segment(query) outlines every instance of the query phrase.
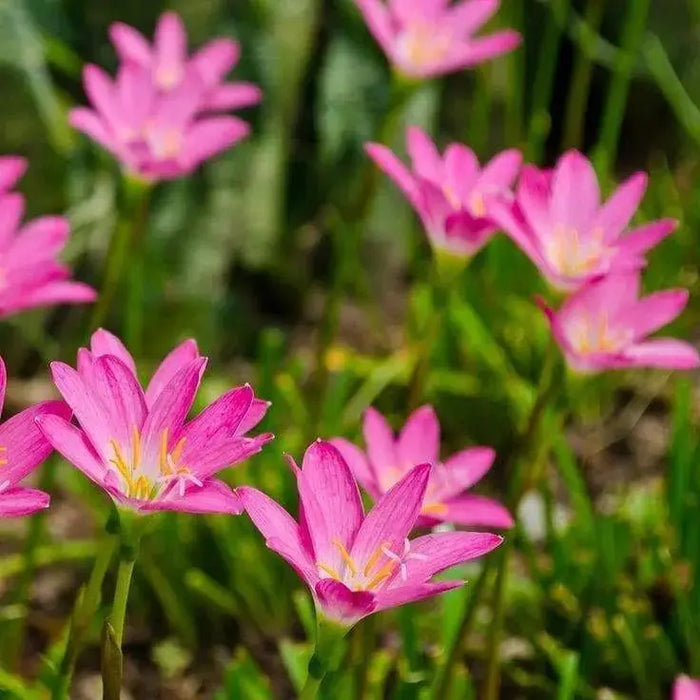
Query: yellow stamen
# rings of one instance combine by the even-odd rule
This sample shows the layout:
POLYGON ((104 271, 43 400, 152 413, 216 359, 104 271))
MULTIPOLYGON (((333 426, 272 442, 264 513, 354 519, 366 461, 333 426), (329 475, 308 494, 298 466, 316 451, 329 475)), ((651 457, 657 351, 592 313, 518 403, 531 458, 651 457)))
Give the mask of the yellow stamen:
POLYGON ((332 543, 338 550, 343 560, 346 564, 350 571, 353 577, 357 575, 357 569, 355 564, 344 545, 342 543, 338 538, 333 538, 332 543))
POLYGON ((162 475, 166 476, 170 475, 172 471, 168 461, 168 428, 166 427, 161 434, 160 450, 159 455, 159 466, 162 475))
POLYGON ((340 581, 341 579, 337 571, 335 571, 332 567, 319 563, 316 566, 325 572, 335 580, 340 581))
POLYGON ((173 450, 171 454, 172 459, 174 464, 179 464, 184 448, 186 442, 186 438, 182 437, 178 442, 173 450))
POLYGON ((132 464, 134 470, 138 469, 141 462, 141 448, 140 435, 138 430, 134 427, 132 434, 132 464))
POLYGON ((395 567, 395 563, 392 561, 386 563, 366 585, 366 589, 373 589, 380 583, 390 576, 393 571, 395 567))
POLYGON ((116 458, 109 460, 115 466, 130 488, 133 486, 132 474, 131 470, 127 465, 126 461, 117 442, 111 438, 110 442, 116 458))
POLYGON ((422 513, 426 515, 430 515, 443 516, 447 513, 447 506, 442 503, 434 503, 426 505, 422 508, 422 513))
MULTIPOLYGON (((9 461, 8 459, 3 457, 4 458, 0 458, 0 467, 7 465, 9 461)), ((3 446, 0 446, 0 454, 4 454, 7 453, 7 447, 3 446)))
POLYGON ((364 576, 367 577, 370 573, 382 555, 383 553, 382 549, 390 546, 391 542, 385 542, 380 545, 372 554, 369 558, 363 571, 364 576))
POLYGON ((474 215, 481 218, 486 216, 486 208, 483 196, 479 193, 475 193, 472 197, 471 204, 472 210, 474 215))

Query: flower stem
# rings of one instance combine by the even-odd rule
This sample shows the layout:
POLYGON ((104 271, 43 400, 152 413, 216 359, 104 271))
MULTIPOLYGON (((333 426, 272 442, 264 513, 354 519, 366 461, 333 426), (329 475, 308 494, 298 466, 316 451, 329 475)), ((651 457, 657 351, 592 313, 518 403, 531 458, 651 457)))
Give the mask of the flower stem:
POLYGON ((324 618, 318 618, 316 641, 314 651, 309 663, 307 680, 300 695, 300 700, 314 700, 317 696, 322 683, 326 676, 337 669, 343 656, 345 644, 344 639, 348 629, 324 618))
POLYGON ((109 244, 99 297, 90 320, 90 331, 102 326, 106 321, 120 285, 129 256, 134 254, 134 246, 139 245, 147 219, 149 196, 151 188, 150 183, 125 176, 123 182, 123 200, 116 225, 109 244))

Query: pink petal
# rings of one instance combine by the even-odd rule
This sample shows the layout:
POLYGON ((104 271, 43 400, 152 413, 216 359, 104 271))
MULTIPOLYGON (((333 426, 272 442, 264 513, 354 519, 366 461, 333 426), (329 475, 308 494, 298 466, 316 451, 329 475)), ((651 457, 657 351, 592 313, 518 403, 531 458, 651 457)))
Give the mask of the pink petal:
POLYGON ((678 224, 677 220, 665 219, 647 224, 634 230, 625 236, 620 240, 621 248, 625 255, 630 256, 635 256, 644 254, 673 232, 677 228, 678 224))
POLYGON ((41 510, 48 509, 50 502, 50 498, 49 494, 39 490, 28 488, 15 488, 4 491, 0 493, 0 518, 21 517, 26 516, 41 510))
POLYGON ((672 700, 700 700, 700 680, 695 680, 687 676, 682 675, 677 678, 673 687, 672 700))
POLYGON ((221 81, 236 64, 240 57, 240 46, 238 42, 223 38, 219 38, 211 41, 194 53, 191 60, 196 67, 205 83, 212 86, 221 81))
POLYGON ((420 200, 418 192, 418 186, 412 174, 400 159, 388 148, 380 144, 372 143, 366 143, 365 148, 366 152, 383 172, 394 181, 414 208, 419 210, 420 204, 420 200))
POLYGON ((339 451, 329 443, 318 440, 306 450, 298 480, 299 497, 315 554, 317 560, 339 572, 344 566, 340 545, 349 551, 363 519, 363 507, 357 485, 348 466, 339 451))
POLYGON ((152 64, 153 57, 150 44, 140 32, 130 25, 120 22, 115 22, 109 28, 109 33, 110 39, 115 48, 119 57, 123 61, 132 61, 144 67, 148 67, 152 64))
POLYGON ((28 261, 52 260, 63 248, 70 234, 70 226, 68 221, 65 217, 55 216, 44 216, 25 224, 18 233, 12 244, 6 252, 6 257, 4 262, 7 267, 27 265, 28 261))
POLYGON ((100 116, 92 109, 79 107, 71 110, 69 114, 69 122, 71 126, 80 131, 109 151, 116 154, 118 147, 111 132, 110 132, 100 116))
POLYGON ((267 546, 282 556, 310 586, 314 586, 318 579, 318 574, 312 554, 303 544, 298 525, 288 513, 281 506, 264 494, 256 489, 248 487, 239 487, 237 492, 243 506, 256 527, 265 538, 267 546))
POLYGON ((262 90, 257 86, 251 83, 239 82, 220 85, 213 88, 207 97, 206 106, 206 110, 229 110, 240 109, 254 106, 258 104, 262 101, 263 95, 262 90))
POLYGON ((668 338, 658 338, 637 344, 625 350, 624 355, 629 362, 630 366, 647 367, 652 367, 683 370, 694 369, 700 366, 700 356, 694 346, 686 342, 668 338))
POLYGON ((220 117, 208 117, 200 119, 187 131, 185 145, 182 157, 183 165, 188 168, 194 168, 203 161, 230 148, 249 134, 250 126, 242 120, 231 116, 222 116, 220 117))
POLYGON ((91 303, 98 297, 95 290, 83 283, 63 281, 43 285, 31 290, 25 290, 21 296, 15 298, 10 310, 15 312, 20 310, 43 306, 67 303, 91 303))
POLYGON ((541 239, 551 234, 553 227, 550 211, 551 189, 549 180, 545 172, 539 170, 533 166, 528 165, 522 169, 516 197, 517 202, 526 220, 533 230, 536 238, 541 239))
POLYGON ((526 213, 522 209, 519 202, 515 205, 502 196, 486 196, 485 201, 487 214, 531 260, 546 275, 549 268, 541 253, 540 244, 541 230, 532 228, 526 218, 526 213))
POLYGON ((137 376, 137 371, 134 359, 120 339, 109 331, 99 328, 92 334, 90 342, 90 348, 95 359, 105 355, 111 355, 117 358, 137 376))
POLYGON ((365 411, 363 423, 363 433, 369 460, 377 477, 386 470, 398 468, 398 457, 396 453, 393 431, 382 415, 375 409, 371 407, 365 411))
POLYGON ((427 463, 434 464, 439 460, 440 440, 440 428, 438 419, 432 406, 427 405, 419 408, 410 415, 399 435, 396 447, 400 465, 405 468, 411 468, 419 464, 427 463))
POLYGON ((158 396, 165 387, 176 374, 182 369, 187 366, 194 360, 200 357, 196 341, 192 339, 188 339, 179 345, 166 356, 157 369, 152 378, 145 392, 146 400, 149 406, 152 406, 158 396))
POLYGON ((641 339, 661 328, 669 323, 679 316, 688 303, 689 297, 688 291, 684 289, 673 289, 654 293, 639 300, 628 310, 626 309, 618 315, 617 320, 624 325, 630 327, 634 332, 635 339, 641 339))
POLYGON ((4 407, 6 391, 7 383, 7 372, 5 363, 2 357, 0 357, 0 414, 4 407))
POLYGON ((439 75, 471 67, 490 60, 505 53, 512 51, 520 45, 522 39, 519 33, 513 30, 503 30, 484 37, 468 41, 459 49, 454 51, 446 59, 435 64, 429 74, 439 75))
POLYGON ((513 518, 509 511, 500 502, 481 496, 468 494, 451 498, 443 502, 446 509, 445 513, 440 515, 440 520, 468 527, 475 526, 497 528, 511 528, 514 524, 513 518))
POLYGON ((95 65, 89 64, 83 69, 83 83, 88 98, 93 108, 112 130, 118 129, 121 122, 122 111, 116 99, 115 87, 110 78, 101 68, 95 65))
POLYGON ((631 271, 623 273, 610 274, 601 279, 587 284, 565 301, 558 313, 560 320, 566 325, 582 316, 599 317, 603 311, 610 318, 616 318, 621 311, 635 304, 639 296, 641 281, 639 271, 631 271))
POLYGON ((320 581, 316 584, 314 590, 316 599, 322 610, 325 617, 345 626, 350 627, 364 617, 372 613, 376 606, 375 595, 368 591, 352 591, 339 581, 327 578, 320 581))
POLYGON ((236 515, 243 512, 243 506, 236 493, 226 484, 220 480, 210 479, 201 486, 188 486, 183 496, 179 495, 177 489, 173 489, 166 498, 162 498, 143 503, 138 509, 142 512, 171 511, 198 514, 231 514, 236 515))
POLYGON ((104 487, 106 469, 100 458, 96 453, 83 431, 66 420, 56 415, 44 414, 37 417, 36 422, 42 433, 53 447, 57 451, 68 461, 85 474, 88 478, 99 486, 104 487))
POLYGON ((397 484, 383 496, 365 518, 356 536, 350 554, 356 562, 366 562, 381 546, 395 552, 403 550, 404 541, 413 527, 421 509, 431 469, 430 464, 423 464, 414 468, 397 484))
POLYGON ((412 163, 412 169, 415 174, 435 184, 439 184, 442 180, 443 170, 442 160, 436 146, 430 138, 423 130, 418 127, 413 126, 407 128, 407 147, 412 163))
POLYGON ((182 79, 184 71, 184 65, 187 59, 187 37, 185 28, 180 17, 174 12, 170 11, 162 14, 158 22, 154 38, 154 50, 156 62, 156 78, 161 87, 165 89, 171 89, 177 86, 182 79))
POLYGON ((501 0, 463 0, 465 1, 456 3, 449 8, 447 17, 445 21, 454 29, 454 33, 461 36, 475 33, 479 29, 497 12, 501 0))
POLYGON ((489 533, 459 532, 443 532, 421 536, 410 542, 409 557, 405 560, 406 574, 406 583, 402 580, 401 576, 396 576, 390 584, 390 588, 396 588, 403 587, 407 583, 414 584, 427 582, 435 575, 454 566, 482 556, 499 546, 503 541, 502 537, 489 533), (410 554, 417 555, 411 558, 410 554))
POLYGON ((245 417, 241 422, 236 431, 236 436, 242 436, 244 435, 255 427, 262 421, 271 405, 271 402, 255 398, 254 398, 248 411, 245 417))
POLYGON ((389 54, 392 49, 392 44, 394 36, 391 19, 387 10, 383 3, 378 0, 353 0, 362 14, 369 30, 385 53, 389 54))
POLYGON ((577 231, 581 236, 589 231, 600 204, 600 193, 597 176, 589 160, 582 154, 577 151, 569 151, 560 158, 555 169, 552 184, 551 214, 554 225, 577 231))
POLYGON ((457 203, 462 207, 469 202, 469 196, 477 181, 480 171, 479 161, 473 151, 462 144, 454 143, 446 148, 444 159, 444 189, 451 193, 457 203))
POLYGON ((462 586, 464 581, 446 581, 435 583, 425 583, 421 584, 387 588, 381 589, 377 594, 377 606, 376 611, 384 610, 419 601, 462 586))
POLYGON ((375 499, 380 495, 380 487, 377 482, 371 466, 363 452, 355 445, 349 441, 343 438, 334 438, 329 441, 341 454, 343 458, 350 468, 354 476, 371 496, 375 499))
POLYGON ((521 152, 516 149, 510 149, 497 154, 492 160, 485 164, 482 171, 477 184, 479 191, 500 191, 511 187, 521 167, 523 158, 521 152))
POLYGON ((174 444, 181 432, 183 425, 195 399, 207 361, 205 357, 198 357, 190 362, 177 372, 159 394, 150 408, 142 428, 142 446, 144 457, 149 456, 154 458, 158 455, 163 434, 166 429, 169 439, 169 446, 174 444))
POLYGON ((13 239, 20 225, 24 210, 25 205, 23 196, 17 193, 0 194, 0 248, 5 249, 13 239))
POLYGON ((5 422, 0 425, 0 444, 4 449, 0 457, 8 462, 0 467, 0 482, 7 480, 13 485, 17 483, 39 466, 49 455, 53 450, 36 423, 37 417, 45 415, 55 415, 66 419, 70 418, 71 412, 67 405, 61 401, 48 401, 30 407, 13 416, 5 422))
POLYGON ((606 242, 610 242, 618 238, 631 221, 639 206, 646 190, 648 179, 646 173, 640 172, 633 175, 620 186, 600 209, 595 218, 593 228, 602 231, 606 242))
POLYGON ((18 156, 2 156, 0 159, 0 191, 6 191, 15 186, 18 181, 24 174, 27 168, 27 163, 26 159, 18 156))
POLYGON ((462 450, 449 458, 444 462, 445 474, 445 481, 453 485, 453 495, 471 487, 480 481, 485 474, 491 469, 496 456, 495 450, 488 447, 475 447, 462 450))

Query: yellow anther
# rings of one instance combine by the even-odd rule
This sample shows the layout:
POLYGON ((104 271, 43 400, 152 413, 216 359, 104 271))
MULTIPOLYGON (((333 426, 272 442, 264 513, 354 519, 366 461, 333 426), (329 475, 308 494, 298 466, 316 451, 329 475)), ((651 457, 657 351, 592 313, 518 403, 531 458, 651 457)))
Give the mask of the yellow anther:
POLYGON ((134 427, 132 434, 132 469, 137 470, 141 462, 141 440, 139 431, 134 427))
POLYGON ((318 563, 317 565, 319 569, 323 570, 326 573, 332 578, 338 581, 342 580, 340 576, 333 568, 328 566, 324 564, 318 563))
POLYGON ((342 543, 338 538, 333 538, 332 543, 338 550, 343 560, 346 564, 350 571, 353 577, 357 575, 357 569, 355 563, 345 547, 342 543))
POLYGON ((159 466, 161 474, 165 476, 170 475, 172 471, 168 461, 168 429, 167 427, 162 431, 161 436, 159 458, 159 466))
POLYGON ((114 465, 130 487, 133 486, 132 473, 121 451, 121 449, 117 442, 111 438, 110 443, 114 452, 115 458, 109 461, 114 465))
MULTIPOLYGON (((3 457, 4 458, 0 458, 0 467, 7 465, 9 461, 7 458, 3 457)), ((7 452, 7 447, 5 446, 0 446, 0 454, 6 454, 7 452)))
POLYGON ((391 561, 385 564, 366 585, 366 589, 372 589, 374 588, 386 579, 392 574, 395 567, 395 562, 391 561))
POLYGON ((182 437, 177 443, 171 454, 172 460, 174 464, 178 464, 180 462, 186 441, 186 438, 182 437))
POLYGON ((383 548, 388 548, 391 543, 389 542, 384 542, 378 547, 374 551, 367 561, 366 565, 364 568, 363 573, 365 577, 369 576, 372 570, 380 558, 383 554, 383 548))
POLYGON ((471 206, 473 214, 477 217, 482 218, 486 216, 487 212, 483 196, 479 193, 474 193, 471 199, 471 206))
POLYGON ((422 513, 427 515, 444 516, 447 512, 447 506, 443 503, 430 503, 432 504, 425 505, 422 509, 422 513))

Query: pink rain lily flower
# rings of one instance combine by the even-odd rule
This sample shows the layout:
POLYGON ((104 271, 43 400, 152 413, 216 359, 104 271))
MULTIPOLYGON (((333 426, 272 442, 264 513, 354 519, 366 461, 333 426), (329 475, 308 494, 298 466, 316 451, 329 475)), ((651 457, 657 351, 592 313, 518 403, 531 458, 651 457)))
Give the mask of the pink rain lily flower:
POLYGON ((256 489, 241 486, 238 492, 245 509, 266 540, 267 545, 285 559, 311 588, 320 615, 348 628, 369 614, 422 599, 461 586, 463 581, 430 581, 434 575, 453 566, 486 554, 503 542, 501 537, 488 533, 448 532, 426 535, 410 540, 409 535, 419 516, 430 476, 430 465, 424 464, 414 468, 365 515, 357 485, 351 471, 339 451, 329 443, 318 441, 306 450, 301 470, 290 460, 297 477, 301 515, 299 524, 277 503, 256 489))
POLYGON ((485 205, 485 197, 509 192, 520 168, 523 156, 515 149, 502 152, 482 168, 472 150, 459 143, 450 144, 442 156, 428 135, 416 127, 408 127, 407 132, 407 147, 411 162, 410 170, 388 147, 375 143, 366 144, 366 150, 375 163, 396 183, 420 217, 432 245, 458 256, 473 256, 496 233, 497 227, 489 217, 485 205))
MULTIPOLYGON (((35 420, 39 417, 54 417, 65 420, 70 418, 71 411, 62 401, 47 401, 28 408, 0 424, 0 518, 24 516, 49 507, 50 498, 48 494, 36 489, 19 486, 19 482, 41 465, 52 452, 52 447, 36 426, 35 420)), ((4 361, 0 357, 0 411, 4 405, 7 377, 4 361)))
POLYGON ((189 58, 187 52, 187 35, 183 22, 177 13, 169 11, 162 14, 157 23, 153 45, 136 29, 119 21, 110 26, 110 38, 121 60, 125 63, 130 63, 149 70, 152 82, 161 93, 168 93, 182 85, 189 70, 194 69, 207 89, 203 110, 228 110, 254 106, 262 100, 262 92, 256 85, 244 82, 222 82, 227 74, 235 67, 240 58, 240 45, 235 41, 225 38, 219 38, 209 42, 189 58))
POLYGON ((565 292, 574 291, 587 282, 612 272, 639 269, 645 266, 645 254, 675 229, 678 222, 670 219, 654 221, 628 233, 627 228, 640 204, 647 186, 647 175, 639 172, 624 182, 606 202, 602 203, 597 177, 589 160, 578 151, 570 151, 561 157, 553 171, 541 171, 531 165, 523 168, 514 201, 499 196, 491 198, 487 204, 488 212, 539 269, 541 273, 552 286, 565 292))
POLYGON ((469 68, 512 50, 520 44, 520 35, 512 30, 499 31, 484 37, 475 37, 476 32, 497 12, 501 0, 465 0, 453 3, 445 0, 355 0, 369 29, 397 71, 412 79, 424 79, 439 76, 469 68))
MULTIPOLYGON (((66 218, 58 216, 45 216, 22 224, 25 206, 24 196, 16 192, 0 193, 0 316, 6 316, 32 308, 64 303, 85 303, 94 301, 96 294, 93 289, 84 284, 70 280, 70 270, 56 259, 67 243, 70 232, 69 222, 66 218)), ((24 169, 23 159, 0 159, 0 188, 13 185, 24 169)))
POLYGON ((255 104, 260 98, 260 90, 246 83, 221 83, 223 77, 237 60, 239 49, 235 43, 224 39, 210 42, 191 58, 187 57, 185 32, 180 19, 173 13, 167 13, 160 19, 153 48, 135 29, 119 23, 112 26, 111 35, 122 61, 114 81, 100 68, 94 65, 86 66, 83 74, 85 90, 92 108, 74 108, 70 114, 70 123, 112 153, 128 172, 148 181, 177 178, 191 173, 204 161, 228 149, 249 134, 250 126, 238 117, 213 113, 255 104))
POLYGON ((358 480, 376 502, 419 464, 430 463, 432 468, 421 510, 420 524, 427 525, 444 522, 467 526, 510 528, 514 524, 512 516, 502 504, 486 497, 465 493, 489 471, 495 459, 495 451, 487 446, 464 449, 442 462, 440 458, 440 426, 433 407, 425 405, 412 413, 397 437, 383 416, 372 407, 365 412, 363 428, 366 452, 344 438, 336 438, 331 441, 339 450, 358 480))
POLYGON ((687 304, 688 292, 683 289, 667 290, 640 297, 640 272, 636 271, 610 275, 587 285, 566 300, 557 312, 540 303, 549 321, 554 337, 572 368, 581 372, 593 372, 632 367, 654 367, 670 369, 690 369, 700 366, 700 358, 696 349, 687 342, 669 338, 646 338, 676 318, 687 304))
POLYGON ((51 365, 54 382, 78 421, 78 427, 58 416, 41 416, 37 422, 51 444, 90 479, 108 492, 118 506, 141 512, 168 510, 195 513, 238 513, 241 509, 235 493, 224 482, 213 478, 216 473, 257 453, 273 436, 269 433, 250 438, 244 435, 264 417, 269 404, 255 398, 249 385, 232 389, 188 422, 187 417, 196 395, 207 360, 199 355, 195 341, 189 340, 177 347, 163 360, 144 392, 138 380, 133 359, 117 337, 99 329, 92 337, 90 350, 79 350, 77 370, 57 361, 51 365))
POLYGON ((700 700, 700 680, 696 680, 686 676, 679 676, 673 687, 672 700, 700 700))

